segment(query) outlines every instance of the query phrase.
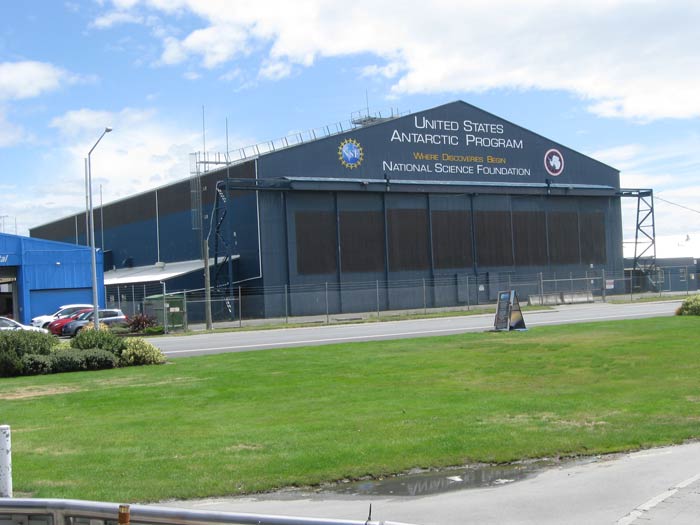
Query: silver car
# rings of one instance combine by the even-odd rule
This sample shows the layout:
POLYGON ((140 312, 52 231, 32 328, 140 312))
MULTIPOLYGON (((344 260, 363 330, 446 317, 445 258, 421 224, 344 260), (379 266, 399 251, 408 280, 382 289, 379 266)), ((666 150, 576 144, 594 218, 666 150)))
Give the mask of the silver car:
POLYGON ((12 319, 4 317, 0 317, 0 330, 4 331, 9 330, 21 330, 34 331, 44 333, 49 333, 45 328, 24 325, 12 319))

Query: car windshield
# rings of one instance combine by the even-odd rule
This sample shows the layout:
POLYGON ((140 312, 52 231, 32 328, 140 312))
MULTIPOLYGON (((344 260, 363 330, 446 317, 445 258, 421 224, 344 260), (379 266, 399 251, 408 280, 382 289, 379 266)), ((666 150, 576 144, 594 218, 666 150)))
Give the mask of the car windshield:
POLYGON ((88 311, 79 315, 77 319, 80 320, 87 320, 91 319, 93 315, 93 311, 88 311))

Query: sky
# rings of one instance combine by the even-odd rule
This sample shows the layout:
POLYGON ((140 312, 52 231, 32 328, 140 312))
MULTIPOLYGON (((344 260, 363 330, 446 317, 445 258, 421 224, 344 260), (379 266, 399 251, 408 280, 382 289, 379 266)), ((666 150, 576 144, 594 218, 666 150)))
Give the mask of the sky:
MULTIPOLYGON (((545 0, 357 0, 342 3, 330 0, 267 1, 263 0, 0 0, 0 230, 27 236, 29 229, 86 209, 84 159, 107 126, 112 128, 90 155, 95 206, 189 177, 191 152, 230 150, 349 120, 354 112, 382 113, 420 111, 460 99, 621 170, 622 188, 653 188, 657 257, 700 256, 700 3, 695 0, 588 0, 582 3, 545 0)), ((625 254, 633 253, 637 200, 622 199, 625 254)))

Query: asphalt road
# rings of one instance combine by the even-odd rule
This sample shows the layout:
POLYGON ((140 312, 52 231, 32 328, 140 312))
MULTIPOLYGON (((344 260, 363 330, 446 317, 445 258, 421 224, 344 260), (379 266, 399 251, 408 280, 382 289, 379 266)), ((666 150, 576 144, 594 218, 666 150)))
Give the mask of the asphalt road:
MULTIPOLYGON (((186 337, 160 337, 147 340, 158 347, 170 358, 210 354, 270 349, 275 348, 376 340, 421 337, 485 331, 493 329, 494 314, 372 323, 326 325, 298 328, 199 334, 186 337)), ((681 301, 623 304, 596 303, 562 306, 552 310, 526 312, 524 316, 528 328, 553 324, 564 324, 610 320, 665 316, 673 315, 681 301)))

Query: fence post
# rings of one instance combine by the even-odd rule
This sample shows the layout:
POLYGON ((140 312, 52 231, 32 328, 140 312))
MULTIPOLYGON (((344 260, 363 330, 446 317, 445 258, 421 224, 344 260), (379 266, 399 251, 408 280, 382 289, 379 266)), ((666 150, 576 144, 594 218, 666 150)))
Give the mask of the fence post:
POLYGON ((120 310, 121 308, 121 298, 119 285, 117 285, 117 306, 120 310))
POLYGON ((284 293, 285 313, 285 324, 288 324, 288 286, 286 283, 284 286, 284 293))
POLYGON ((607 284, 605 272, 605 269, 602 269, 602 296, 603 302, 606 302, 606 294, 607 284))
POLYGON ((13 496, 12 491, 12 478, 11 455, 11 430, 9 425, 0 425, 0 497, 10 498, 13 496))
POLYGON ((466 277, 466 281, 467 299, 467 311, 471 310, 470 309, 470 296, 469 279, 469 275, 467 275, 466 277))
POLYGON ((242 327, 242 303, 241 286, 239 285, 238 295, 239 297, 239 328, 242 327))
POLYGON ((325 282, 325 295, 326 315, 326 324, 329 324, 329 309, 328 288, 328 282, 325 282))
POLYGON ((379 296, 379 282, 380 281, 376 280, 376 303, 377 319, 379 320, 380 315, 379 296))
POLYGON ((188 317, 187 296, 187 290, 183 290, 183 329, 186 333, 188 330, 188 317))
POLYGON ((424 315, 427 314, 426 294, 426 285, 425 278, 422 279, 423 291, 423 301, 424 311, 424 315))
POLYGON ((168 319, 167 315, 166 296, 166 283, 162 282, 163 304, 163 313, 164 333, 167 334, 168 332, 168 319))
POLYGON ((136 307, 135 294, 134 287, 133 283, 131 287, 132 289, 132 315, 136 315, 136 307))
POLYGON ((544 296, 543 277, 543 272, 539 272, 539 280, 540 288, 541 304, 545 303, 544 302, 543 296, 544 296))

